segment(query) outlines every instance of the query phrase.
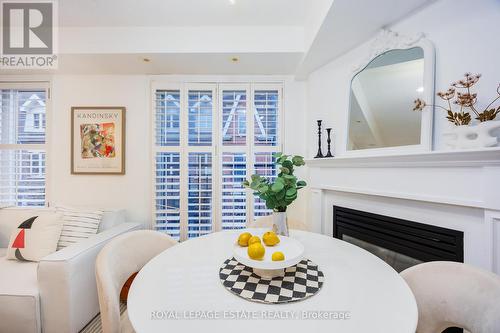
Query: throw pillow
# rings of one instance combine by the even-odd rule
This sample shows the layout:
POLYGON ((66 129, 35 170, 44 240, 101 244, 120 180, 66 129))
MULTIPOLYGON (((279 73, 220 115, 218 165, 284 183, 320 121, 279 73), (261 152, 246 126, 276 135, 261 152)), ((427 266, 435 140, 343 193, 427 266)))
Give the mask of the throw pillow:
POLYGON ((100 210, 85 210, 60 206, 55 209, 63 215, 63 226, 60 238, 57 247, 58 250, 77 243, 94 235, 97 234, 104 212, 100 210))
POLYGON ((8 259, 24 261, 39 261, 44 257, 56 251, 58 239, 61 233, 62 225, 61 215, 56 213, 30 217, 23 222, 13 232, 10 239, 7 254, 8 259))

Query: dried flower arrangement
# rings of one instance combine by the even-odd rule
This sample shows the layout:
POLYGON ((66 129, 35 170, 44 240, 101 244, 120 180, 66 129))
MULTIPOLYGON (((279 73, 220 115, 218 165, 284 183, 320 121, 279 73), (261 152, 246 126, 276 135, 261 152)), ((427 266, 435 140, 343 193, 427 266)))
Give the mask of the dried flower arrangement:
POLYGON ((476 109, 477 93, 472 93, 471 89, 479 80, 482 74, 476 74, 466 73, 464 75, 464 79, 451 83, 451 87, 446 91, 437 93, 438 97, 447 102, 448 106, 446 108, 439 105, 427 105, 421 98, 414 101, 415 107, 414 105, 413 111, 421 111, 428 106, 434 106, 442 109, 446 111, 448 120, 458 126, 471 124, 470 123, 472 119, 471 117, 470 110, 476 116, 475 119, 482 122, 494 120, 499 113, 500 115, 500 105, 495 109, 494 107, 490 109, 496 101, 500 99, 500 83, 497 89, 498 96, 480 112, 476 109), (459 109, 457 112, 453 112, 452 104, 457 105, 459 109))

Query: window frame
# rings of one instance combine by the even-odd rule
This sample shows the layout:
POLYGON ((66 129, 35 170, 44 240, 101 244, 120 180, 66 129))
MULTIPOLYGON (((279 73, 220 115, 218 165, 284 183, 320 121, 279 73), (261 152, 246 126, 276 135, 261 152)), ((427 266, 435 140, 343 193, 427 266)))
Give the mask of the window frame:
MULTIPOLYGON (((0 81, 0 90, 9 89, 24 90, 22 89, 30 90, 28 89, 37 90, 45 90, 45 115, 44 119, 45 125, 45 142, 42 144, 0 144, 0 150, 37 150, 45 152, 45 198, 44 207, 49 207, 50 205, 51 192, 50 171, 50 160, 51 154, 50 150, 51 136, 51 121, 52 117, 51 113, 52 107, 51 84, 51 80, 19 80, 15 79, 11 81, 0 81)), ((20 207, 16 205, 15 207, 22 209, 31 209, 39 207, 37 206, 32 206, 20 207)), ((43 124, 41 116, 40 118, 40 123, 43 124)), ((39 167, 41 169, 41 162, 39 167)))
MULTIPOLYGON (((285 111, 284 98, 285 81, 275 80, 269 82, 243 79, 234 81, 220 80, 179 81, 175 80, 151 80, 151 110, 150 119, 152 156, 151 175, 152 188, 151 217, 151 229, 156 229, 156 156, 158 152, 180 153, 181 172, 180 177, 181 186, 180 191, 180 241, 187 240, 188 228, 188 202, 187 189, 183 191, 188 185, 188 172, 187 167, 189 152, 208 152, 212 154, 212 232, 222 231, 222 159, 223 153, 246 153, 246 171, 247 179, 254 171, 254 153, 270 153, 282 150, 283 144, 285 111), (222 124, 223 117, 222 106, 223 90, 245 90, 247 97, 246 101, 247 113, 252 112, 252 117, 246 117, 246 145, 223 145, 222 124), (156 94, 157 90, 180 90, 180 113, 179 122, 180 142, 179 146, 159 146, 156 142, 156 94), (212 90, 212 142, 210 146, 189 146, 189 117, 188 94, 189 90, 212 90), (278 101, 277 140, 275 146, 254 144, 254 130, 255 118, 254 93, 259 90, 278 90, 278 101)), ((246 204, 246 223, 248 224, 254 213, 254 195, 247 189, 246 194, 246 202, 251 204, 246 204)))

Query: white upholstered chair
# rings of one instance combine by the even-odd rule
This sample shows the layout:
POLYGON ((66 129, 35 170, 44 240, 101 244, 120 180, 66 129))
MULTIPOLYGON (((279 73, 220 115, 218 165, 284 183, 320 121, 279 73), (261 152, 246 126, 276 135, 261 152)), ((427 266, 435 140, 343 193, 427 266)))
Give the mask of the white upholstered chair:
POLYGON ((459 327, 473 333, 500 333, 500 277, 493 273, 465 264, 453 262, 430 262, 411 267, 400 273, 406 281, 416 298, 419 313, 417 333, 435 333, 440 332, 449 327, 459 327))
POLYGON ((120 292, 124 284, 133 273, 140 271, 142 267, 154 257, 166 249, 178 243, 169 236, 161 233, 149 230, 141 230, 127 233, 115 238, 104 247, 99 254, 96 260, 96 276, 103 333, 123 333, 134 332, 127 315, 126 311, 120 316, 120 292))
MULTIPOLYGON (((272 215, 267 215, 269 216, 264 216, 256 218, 256 220, 247 224, 248 229, 249 228, 267 228, 272 229, 272 215)), ((296 229, 301 230, 308 231, 308 227, 305 224, 298 220, 296 220, 287 216, 287 220, 289 229, 296 229)))

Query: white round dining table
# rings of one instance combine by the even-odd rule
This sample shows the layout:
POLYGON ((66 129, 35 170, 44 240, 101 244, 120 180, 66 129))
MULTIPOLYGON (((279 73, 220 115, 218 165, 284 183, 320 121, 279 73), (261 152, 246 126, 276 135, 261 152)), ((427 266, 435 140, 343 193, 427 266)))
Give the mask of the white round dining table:
MULTIPOLYGON (((290 236, 300 241, 305 247, 304 257, 316 263, 323 272, 325 279, 322 289, 313 296, 301 301, 282 304, 267 304, 252 302, 234 295, 223 286, 219 278, 219 269, 225 260, 232 257, 233 246, 241 230, 217 232, 180 243, 161 253, 144 266, 134 280, 129 292, 127 306, 129 320, 137 333, 174 332, 236 332, 268 333, 275 332, 412 333, 416 330, 418 315, 415 298, 404 280, 388 264, 365 250, 344 241, 316 233, 292 230, 290 236)), ((259 232, 249 228, 250 232, 259 232)))

